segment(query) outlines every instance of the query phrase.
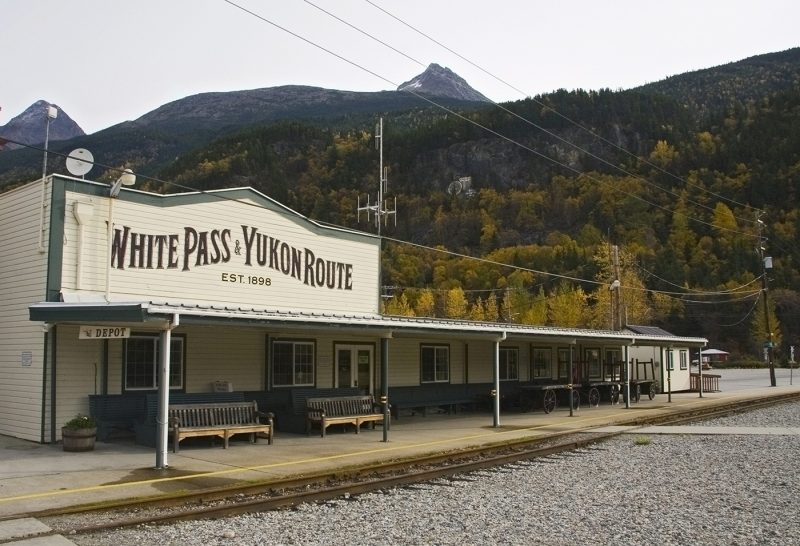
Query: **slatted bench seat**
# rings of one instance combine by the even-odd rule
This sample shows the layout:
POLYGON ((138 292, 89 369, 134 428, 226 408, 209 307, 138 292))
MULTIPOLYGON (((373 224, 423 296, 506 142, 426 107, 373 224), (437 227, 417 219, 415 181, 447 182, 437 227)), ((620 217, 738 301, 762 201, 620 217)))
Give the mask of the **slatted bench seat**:
POLYGON ((457 413, 459 408, 464 407, 473 408, 476 404, 475 398, 460 398, 462 399, 415 400, 398 401, 392 400, 391 405, 392 414, 395 419, 399 419, 400 410, 410 409, 413 415, 418 412, 423 416, 427 416, 428 410, 432 409, 450 414, 451 413, 457 413))
POLYGON ((360 426, 365 423, 371 423, 373 430, 376 422, 384 421, 384 416, 381 405, 376 403, 372 395, 320 398, 307 398, 306 403, 306 433, 310 434, 312 426, 319 426, 321 435, 325 437, 327 427, 336 424, 354 424, 356 433, 360 433, 360 426))
POLYGON ((269 444, 273 444, 273 414, 260 412, 255 401, 204 404, 182 404, 170 405, 168 409, 169 429, 173 437, 173 452, 178 453, 180 441, 186 438, 205 436, 219 437, 223 440, 224 448, 228 448, 230 437, 236 434, 249 433, 251 444, 256 442, 258 433, 267 434, 269 444))
MULTIPOLYGON (((475 409, 480 400, 480 396, 475 392, 470 392, 467 386, 462 384, 456 385, 449 384, 439 385, 424 384, 417 386, 390 388, 389 395, 392 417, 399 420, 401 410, 411 410, 412 414, 419 413, 426 417, 429 409, 448 413, 456 413, 463 408, 475 409)), ((489 392, 489 386, 481 388, 479 392, 489 392)))

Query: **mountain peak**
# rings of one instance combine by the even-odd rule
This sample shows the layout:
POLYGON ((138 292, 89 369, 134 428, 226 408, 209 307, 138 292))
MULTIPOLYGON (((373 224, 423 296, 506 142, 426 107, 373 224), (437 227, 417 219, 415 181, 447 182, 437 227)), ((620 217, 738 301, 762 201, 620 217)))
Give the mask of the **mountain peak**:
POLYGON ((419 94, 433 96, 451 98, 470 101, 491 102, 489 99, 474 89, 462 78, 448 68, 433 63, 428 66, 424 72, 399 86, 397 91, 412 91, 419 94))
MULTIPOLYGON (((58 106, 43 100, 38 100, 17 116, 11 119, 6 125, 0 126, 0 136, 12 139, 29 145, 44 144, 47 124, 48 107, 53 106, 58 110, 57 117, 49 123, 49 141, 52 142, 69 139, 78 136, 82 136, 86 133, 58 106)), ((11 150, 20 146, 8 143, 6 147, 11 150)))

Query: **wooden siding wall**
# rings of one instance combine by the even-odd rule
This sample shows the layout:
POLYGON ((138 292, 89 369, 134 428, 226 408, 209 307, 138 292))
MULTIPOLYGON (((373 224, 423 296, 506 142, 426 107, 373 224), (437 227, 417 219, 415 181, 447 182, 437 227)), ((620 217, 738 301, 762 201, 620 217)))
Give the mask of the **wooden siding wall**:
POLYGON ((60 439, 62 424, 78 415, 89 415, 88 395, 102 393, 103 353, 104 342, 100 340, 78 340, 79 327, 72 325, 57 326, 58 346, 56 352, 56 410, 55 414, 56 440, 60 439))
MULTIPOLYGON (((42 181, 40 181, 0 194, 0 433, 38 442, 41 438, 42 414, 42 390, 44 339, 42 324, 29 321, 28 306, 33 302, 45 300, 46 291, 47 253, 39 252, 39 230, 41 214, 42 181)), ((45 249, 49 243, 46 235, 49 224, 50 208, 47 204, 44 217, 45 235, 43 242, 45 249)), ((44 202, 49 204, 49 193, 52 185, 49 181, 45 187, 48 197, 44 202)))

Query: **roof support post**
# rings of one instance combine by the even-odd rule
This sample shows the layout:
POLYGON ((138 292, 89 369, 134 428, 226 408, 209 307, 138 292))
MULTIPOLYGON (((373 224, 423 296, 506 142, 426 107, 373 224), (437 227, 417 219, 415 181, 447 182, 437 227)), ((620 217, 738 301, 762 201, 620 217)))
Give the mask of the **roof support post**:
POLYGON ((624 346, 624 354, 626 370, 626 380, 625 384, 626 394, 625 398, 626 404, 626 409, 629 409, 631 407, 630 402, 630 368, 629 347, 635 343, 635 339, 632 339, 630 343, 624 346))
POLYGON ((500 399, 501 401, 500 384, 499 364, 500 356, 500 343, 507 339, 507 334, 504 330, 499 337, 495 339, 493 371, 493 427, 498 428, 500 425, 500 399))
POLYGON ((171 333, 173 329, 179 326, 180 320, 179 314, 173 314, 173 319, 160 334, 160 353, 158 369, 158 410, 156 422, 157 430, 157 448, 155 469, 160 470, 168 468, 167 452, 168 448, 168 415, 170 380, 171 352, 171 333))
POLYGON ((384 419, 383 420, 383 442, 388 442, 388 434, 390 426, 390 421, 391 417, 388 390, 389 378, 389 340, 393 335, 390 333, 381 337, 381 391, 380 402, 382 406, 384 419))

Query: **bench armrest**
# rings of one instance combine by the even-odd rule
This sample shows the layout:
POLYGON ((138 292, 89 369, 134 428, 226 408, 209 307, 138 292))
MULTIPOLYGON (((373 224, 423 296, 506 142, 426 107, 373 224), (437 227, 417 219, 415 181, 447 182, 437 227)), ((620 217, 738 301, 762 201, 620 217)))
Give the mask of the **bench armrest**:
POLYGON ((320 408, 306 408, 306 414, 308 418, 314 417, 315 418, 320 418, 320 419, 325 417, 325 410, 320 408))
POLYGON ((266 422, 266 424, 272 425, 275 417, 273 413, 271 412, 266 412, 256 411, 256 417, 264 419, 266 422))
POLYGON ((168 427, 173 429, 178 428, 180 428, 181 422, 180 424, 180 419, 176 417, 169 417, 168 420, 168 427))

